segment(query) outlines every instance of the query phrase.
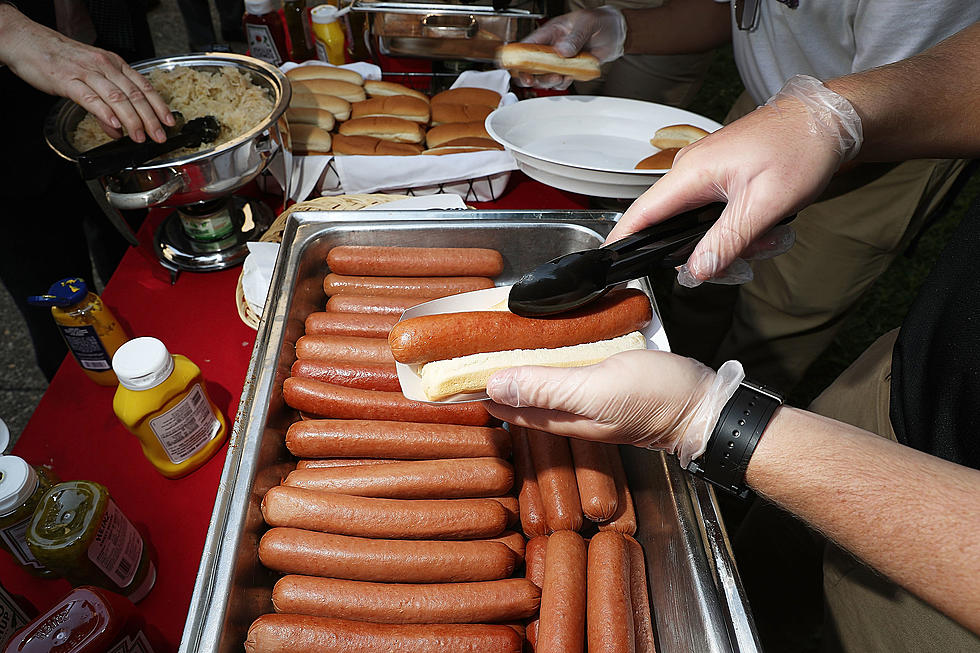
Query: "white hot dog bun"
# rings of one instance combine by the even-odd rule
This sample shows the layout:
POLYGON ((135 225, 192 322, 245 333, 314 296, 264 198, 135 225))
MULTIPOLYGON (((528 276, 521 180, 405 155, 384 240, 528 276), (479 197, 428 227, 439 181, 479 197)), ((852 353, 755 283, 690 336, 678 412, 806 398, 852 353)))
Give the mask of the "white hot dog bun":
POLYGON ((350 102, 358 102, 366 99, 364 88, 358 84, 340 80, 316 78, 316 79, 301 80, 291 83, 294 92, 336 96, 350 102))
POLYGON ((654 137, 650 141, 651 145, 660 149, 675 148, 682 148, 710 134, 703 129, 689 124, 678 124, 664 127, 657 130, 654 137))
POLYGON ((573 57, 563 57, 550 46, 540 44, 510 43, 497 49, 497 60, 500 67, 513 71, 537 74, 557 73, 579 81, 587 81, 599 77, 601 73, 599 60, 591 54, 581 53, 573 57))
POLYGON ((424 139, 424 129, 419 123, 401 118, 381 116, 382 117, 368 117, 352 119, 340 124, 339 133, 348 136, 368 136, 396 142, 409 143, 421 143, 424 139))
POLYGON ((306 80, 318 79, 339 80, 359 85, 363 85, 364 81, 362 76, 358 73, 354 71, 321 64, 311 64, 294 68, 285 73, 287 78, 292 82, 296 82, 306 80))
POLYGON ((620 352, 631 350, 646 349, 646 339, 639 330, 619 337, 601 341, 551 349, 524 349, 475 354, 427 363, 421 367, 420 374, 423 390, 429 401, 438 401, 459 393, 469 393, 483 391, 490 376, 500 370, 523 365, 538 365, 554 367, 575 367, 591 365, 620 352))

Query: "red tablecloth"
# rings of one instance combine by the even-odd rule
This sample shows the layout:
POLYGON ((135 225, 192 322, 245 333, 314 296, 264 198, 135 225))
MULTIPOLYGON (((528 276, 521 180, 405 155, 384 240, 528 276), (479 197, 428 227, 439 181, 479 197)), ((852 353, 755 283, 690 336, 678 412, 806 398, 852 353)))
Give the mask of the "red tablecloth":
MULTIPOLYGON (((62 480, 87 479, 104 484, 128 518, 136 524, 155 551, 158 574, 155 587, 138 608, 169 649, 176 650, 181 637, 226 451, 225 447, 199 470, 179 480, 164 479, 143 456, 137 440, 116 419, 111 406, 115 389, 93 384, 70 358, 61 366, 13 451, 31 463, 51 465, 62 480)), ((235 290, 240 268, 208 273, 182 273, 174 286, 152 252, 152 232, 167 213, 153 211, 138 233, 142 246, 128 250, 102 296, 132 336, 154 336, 164 341, 172 353, 183 353, 201 367, 213 399, 233 423, 256 333, 239 320, 235 303, 235 290)), ((477 208, 522 209, 583 209, 587 198, 538 184, 516 171, 505 194, 497 202, 476 204, 477 208)), ((71 588, 65 580, 38 580, 19 567, 8 554, 0 554, 0 579, 7 590, 24 597, 43 613, 71 588)))

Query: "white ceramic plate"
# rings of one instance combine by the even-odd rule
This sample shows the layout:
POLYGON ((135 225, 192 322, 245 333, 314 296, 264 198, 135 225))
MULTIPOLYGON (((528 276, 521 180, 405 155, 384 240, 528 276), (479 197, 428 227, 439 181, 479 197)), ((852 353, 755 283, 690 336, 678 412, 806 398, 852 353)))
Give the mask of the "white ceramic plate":
POLYGON ((659 150, 648 143, 658 128, 674 124, 692 124, 708 131, 720 129, 720 124, 698 114, 668 106, 629 99, 589 96, 556 96, 526 100, 496 110, 486 118, 486 127, 490 135, 514 154, 520 168, 531 177, 557 188, 597 196, 635 199, 667 170, 634 170, 635 164, 659 150))

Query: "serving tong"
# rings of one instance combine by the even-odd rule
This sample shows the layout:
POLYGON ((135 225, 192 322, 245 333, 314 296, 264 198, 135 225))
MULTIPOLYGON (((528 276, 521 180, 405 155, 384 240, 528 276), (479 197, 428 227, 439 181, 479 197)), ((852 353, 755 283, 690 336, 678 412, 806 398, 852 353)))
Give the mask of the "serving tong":
POLYGON ((545 263, 527 273, 510 289, 507 306, 513 313, 526 317, 541 317, 574 309, 597 299, 614 285, 645 276, 657 269, 675 267, 686 262, 688 246, 702 237, 718 218, 725 207, 725 203, 714 203, 681 214, 602 247, 567 254, 545 263))
POLYGON ((202 144, 212 142, 218 137, 220 125, 214 116, 199 117, 186 122, 178 111, 173 113, 177 123, 172 127, 164 126, 167 138, 163 143, 158 143, 148 138, 142 143, 138 143, 128 138, 120 138, 92 149, 79 155, 77 162, 83 180, 91 180, 129 168, 133 168, 165 154, 184 147, 197 147, 202 144))

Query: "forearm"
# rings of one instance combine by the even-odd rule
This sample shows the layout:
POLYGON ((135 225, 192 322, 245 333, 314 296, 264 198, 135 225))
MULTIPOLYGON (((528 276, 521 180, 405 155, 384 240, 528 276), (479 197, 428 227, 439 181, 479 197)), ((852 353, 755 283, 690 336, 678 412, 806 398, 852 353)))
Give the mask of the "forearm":
POLYGON ((980 471, 959 466, 833 420, 785 406, 777 411, 749 464, 745 479, 756 492, 796 515, 883 574, 973 631, 980 633, 980 546, 980 471))
POLYGON ((857 160, 870 161, 890 161, 914 158, 953 157, 974 158, 980 153, 980 117, 976 110, 980 97, 980 23, 976 23, 921 54, 903 61, 826 82, 827 87, 847 98, 861 116, 865 141, 857 160))
POLYGON ((0 64, 10 65, 16 48, 17 34, 31 21, 13 6, 4 2, 0 2, 0 64))
POLYGON ((672 0, 660 7, 652 9, 623 9, 627 24, 625 52, 629 54, 681 54, 705 52, 731 42, 731 22, 729 5, 708 0, 672 0))

